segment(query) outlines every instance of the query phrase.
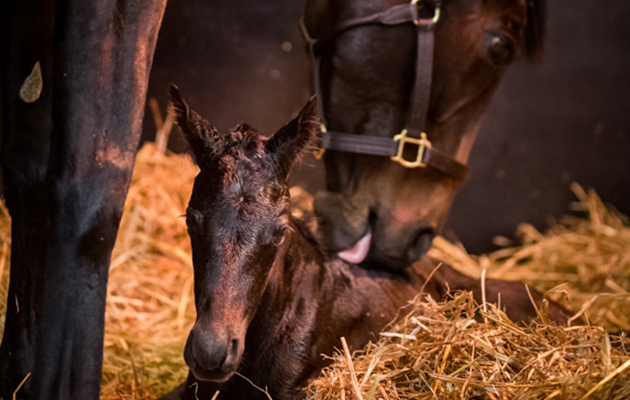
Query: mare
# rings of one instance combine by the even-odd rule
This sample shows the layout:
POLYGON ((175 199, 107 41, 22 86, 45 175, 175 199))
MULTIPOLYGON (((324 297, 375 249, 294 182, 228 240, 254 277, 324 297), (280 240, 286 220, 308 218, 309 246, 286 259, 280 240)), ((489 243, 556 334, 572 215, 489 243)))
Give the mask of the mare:
MULTIPOLYGON (((317 62, 315 85, 323 106, 321 112, 332 142, 347 133, 361 136, 353 143, 354 149, 329 147, 323 156, 326 170, 326 191, 316 194, 314 206, 324 247, 352 262, 403 270, 426 253, 434 235, 441 230, 459 185, 467 175, 465 167, 484 112, 507 67, 521 53, 533 60, 540 55, 544 33, 545 0, 421 0, 412 2, 414 10, 403 0, 307 0, 303 26, 317 62), (397 144, 389 139, 406 129, 419 139, 422 131, 430 143, 424 151, 439 151, 441 161, 409 169, 387 157, 371 155, 374 149, 366 150, 375 140, 396 152, 397 144), (415 11, 419 16, 409 17, 415 11)), ((403 151, 408 152, 414 145, 407 143, 403 151)), ((422 159, 432 159, 426 153, 422 159)))
POLYGON ((0 348, 0 398, 39 399, 81 400, 98 399, 101 380, 106 289, 111 252, 114 244, 138 146, 148 80, 157 36, 167 0, 95 0, 63 1, 26 0, 22 1, 4 1, 0 7, 0 45, 3 128, 1 159, 4 176, 4 195, 12 220, 11 264, 5 329, 0 348))
MULTIPOLYGON (((423 290, 437 300, 442 298, 444 288, 426 277, 418 263, 404 271, 366 269, 327 254, 304 222, 293 218, 290 213, 288 177, 292 165, 315 141, 318 126, 315 100, 311 100, 297 117, 268 139, 244 124, 237 125, 231 132, 221 133, 189 108, 176 88, 172 86, 171 93, 179 125, 191 147, 200 168, 186 213, 186 219, 193 252, 195 301, 197 318, 186 343, 184 357, 190 369, 188 380, 162 399, 184 399, 211 398, 220 389, 219 399, 267 399, 266 395, 242 377, 249 379, 260 388, 267 388, 272 399, 279 400, 302 398, 305 394, 301 390, 327 363, 320 354, 331 354, 341 335, 345 336, 351 349, 360 349, 393 319, 399 308, 423 290)), ((508 314, 516 320, 531 319, 536 313, 523 287, 515 287, 505 293, 504 304, 509 304, 508 314)), ((549 313, 552 319, 561 319, 559 308, 552 306, 549 313)), ((494 281, 488 280, 488 288, 494 288, 494 281)))

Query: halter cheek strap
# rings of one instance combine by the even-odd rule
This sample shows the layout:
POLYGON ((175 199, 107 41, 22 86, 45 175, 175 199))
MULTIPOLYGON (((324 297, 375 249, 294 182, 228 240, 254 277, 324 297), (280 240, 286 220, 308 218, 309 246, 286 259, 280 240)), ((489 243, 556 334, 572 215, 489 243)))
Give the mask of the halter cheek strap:
MULTIPOLYGON (((433 147, 424 131, 429 105, 432 77, 434 46, 434 28, 440 17, 441 0, 433 0, 430 5, 433 10, 433 17, 424 19, 419 17, 417 0, 410 3, 393 6, 381 12, 362 17, 342 21, 321 34, 319 38, 312 38, 301 20, 302 32, 309 44, 311 54, 315 61, 314 74, 314 83, 322 125, 320 157, 325 150, 331 150, 379 156, 387 156, 407 168, 430 167, 438 170, 460 181, 465 180, 468 174, 468 167, 445 153, 433 147), (318 54, 324 46, 340 34, 350 29, 373 24, 391 26, 413 22, 417 31, 417 48, 414 87, 411 94, 410 106, 405 129, 393 138, 388 138, 331 131, 326 131, 319 75, 320 58, 318 54), (402 158, 408 146, 418 149, 414 159, 402 158)), ((425 0, 423 5, 429 2, 425 0)))

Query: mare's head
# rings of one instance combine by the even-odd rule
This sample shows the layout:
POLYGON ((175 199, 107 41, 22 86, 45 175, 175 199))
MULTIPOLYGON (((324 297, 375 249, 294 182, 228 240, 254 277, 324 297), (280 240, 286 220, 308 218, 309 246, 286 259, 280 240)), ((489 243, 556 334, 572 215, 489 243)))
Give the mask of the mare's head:
MULTIPOLYGON (((466 164, 485 109, 504 72, 513 59, 522 53, 531 58, 539 55, 544 24, 544 0, 442 0, 440 19, 435 26, 435 42, 429 106, 424 129, 433 146, 461 163, 466 164)), ((427 251, 434 233, 441 229, 460 182, 431 167, 408 169, 384 157, 328 151, 324 155, 327 177, 327 191, 316 196, 315 205, 324 244, 333 253, 352 248, 362 238, 372 237, 367 259, 392 268, 404 268, 427 251)), ((392 138, 404 129, 414 80, 417 36, 415 25, 408 23, 394 26, 366 25, 345 31, 325 43, 319 51, 320 86, 328 130, 392 138)), ((311 36, 318 38, 340 22, 382 11, 406 0, 308 0, 304 23, 311 36)), ((432 16, 430 1, 420 0, 419 5, 432 16)), ((355 262, 363 258, 354 254, 355 262)))
POLYGON ((193 256, 197 320, 190 333, 185 350, 185 360, 193 373, 199 380, 226 381, 236 371, 243 353, 247 329, 257 309, 268 280, 269 274, 284 237, 289 217, 289 194, 287 179, 291 165, 314 140, 316 127, 315 102, 311 100, 296 118, 268 139, 244 124, 237 125, 231 132, 221 133, 188 107, 176 88, 172 86, 171 93, 179 125, 193 151, 200 169, 195 181, 186 216, 189 234, 191 238, 193 256))

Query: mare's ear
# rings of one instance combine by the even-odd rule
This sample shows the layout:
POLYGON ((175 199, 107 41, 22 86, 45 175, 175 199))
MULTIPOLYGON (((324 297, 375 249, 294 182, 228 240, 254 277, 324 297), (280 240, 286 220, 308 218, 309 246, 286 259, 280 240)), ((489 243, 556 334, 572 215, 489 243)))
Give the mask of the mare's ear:
POLYGON ((171 84, 170 93, 174 108, 177 123, 191 147, 199 165, 213 152, 213 148, 218 138, 219 134, 216 128, 207 121, 201 117, 194 111, 190 109, 181 95, 177 86, 171 84))
POLYGON ((314 95, 300 112, 298 116, 283 127, 268 140, 266 146, 266 150, 275 158, 277 166, 277 173, 282 177, 287 177, 291 167, 314 143, 319 131, 319 124, 317 114, 317 102, 314 95))

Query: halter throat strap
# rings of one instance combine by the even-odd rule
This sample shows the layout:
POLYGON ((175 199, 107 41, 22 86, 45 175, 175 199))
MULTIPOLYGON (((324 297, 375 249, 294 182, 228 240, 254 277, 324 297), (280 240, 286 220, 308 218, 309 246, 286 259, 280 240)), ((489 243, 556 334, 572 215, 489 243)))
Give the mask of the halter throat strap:
POLYGON ((393 6, 381 12, 365 16, 342 21, 334 25, 316 38, 312 38, 301 20, 302 33, 308 42, 311 54, 315 61, 314 72, 314 85, 317 96, 321 122, 325 125, 323 101, 319 77, 320 61, 319 52, 332 40, 345 31, 367 25, 378 25, 391 26, 412 23, 416 26, 417 38, 416 63, 414 85, 410 98, 410 107, 407 117, 406 128, 392 139, 381 137, 323 130, 320 156, 326 150, 330 150, 389 157, 407 168, 432 167, 460 181, 465 180, 468 174, 468 167, 445 153, 433 147, 424 132, 429 106, 433 67, 434 41, 434 28, 440 16, 441 0, 424 1, 423 6, 432 7, 434 15, 429 18, 419 18, 417 2, 393 6), (407 159, 403 158, 407 146, 418 148, 415 159, 407 159))

